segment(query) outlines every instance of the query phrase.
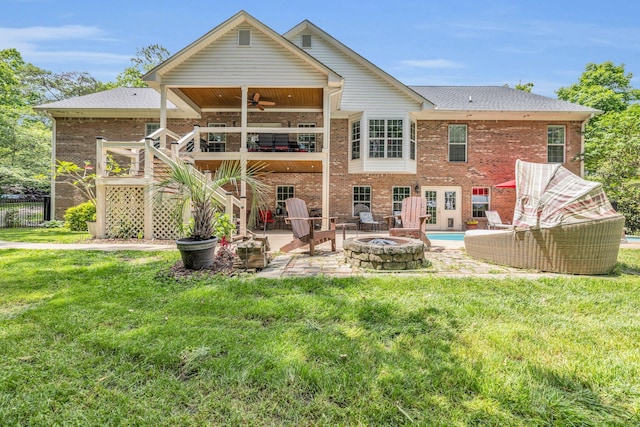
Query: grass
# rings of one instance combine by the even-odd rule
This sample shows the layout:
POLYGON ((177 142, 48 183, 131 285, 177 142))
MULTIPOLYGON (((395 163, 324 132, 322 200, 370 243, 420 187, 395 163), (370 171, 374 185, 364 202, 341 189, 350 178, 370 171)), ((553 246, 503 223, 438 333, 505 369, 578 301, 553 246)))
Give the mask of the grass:
POLYGON ((90 239, 89 232, 74 232, 64 228, 0 228, 0 241, 22 242, 35 243, 77 243, 90 239))
POLYGON ((1 250, 0 255, 0 415, 4 425, 187 425, 433 425, 437 426, 506 425, 626 426, 640 424, 640 353, 637 348, 640 337, 640 251, 622 250, 616 277, 563 277, 532 280, 461 279, 399 276, 271 280, 250 278, 193 278, 177 281, 167 271, 178 258, 177 252, 130 252, 1 250))

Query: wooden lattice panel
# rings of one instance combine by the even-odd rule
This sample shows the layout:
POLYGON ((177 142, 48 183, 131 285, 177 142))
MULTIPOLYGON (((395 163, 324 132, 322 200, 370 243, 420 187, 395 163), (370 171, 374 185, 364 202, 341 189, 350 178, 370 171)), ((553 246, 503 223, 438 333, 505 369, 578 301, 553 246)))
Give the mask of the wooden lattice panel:
POLYGON ((175 203, 172 199, 164 198, 161 200, 155 200, 153 206, 153 236, 155 239, 166 240, 170 240, 179 238, 178 229, 174 215, 175 203))
POLYGON ((144 187, 124 186, 106 186, 106 233, 109 238, 137 238, 144 235, 144 187))

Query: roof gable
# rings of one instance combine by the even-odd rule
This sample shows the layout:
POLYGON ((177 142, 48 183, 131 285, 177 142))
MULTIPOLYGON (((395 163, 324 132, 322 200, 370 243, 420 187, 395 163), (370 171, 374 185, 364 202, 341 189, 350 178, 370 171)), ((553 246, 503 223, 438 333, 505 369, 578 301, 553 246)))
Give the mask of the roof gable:
MULTIPOLYGON (((190 61, 202 61, 203 56, 207 56, 207 51, 216 50, 214 44, 219 41, 224 41, 228 44, 230 39, 235 39, 234 29, 245 28, 253 30, 263 46, 269 46, 271 55, 278 51, 280 56, 286 55, 297 59, 307 66, 305 67, 321 73, 326 77, 329 86, 340 86, 342 82, 342 77, 325 65, 320 62, 244 11, 240 12, 233 16, 169 58, 142 77, 151 86, 156 88, 162 78, 173 72, 180 67, 182 70, 191 68, 198 64, 189 64, 190 61)), ((247 55, 245 60, 251 56, 247 55)))
MULTIPOLYGON (((284 37, 295 43, 301 44, 301 38, 303 34, 313 34, 318 37, 324 42, 352 62, 352 65, 356 65, 367 71, 370 75, 380 79, 382 83, 388 86, 413 102, 419 104, 421 108, 431 108, 430 102, 421 95, 399 81, 342 43, 308 20, 305 20, 284 34, 284 37)), ((336 65, 329 63, 330 59, 324 56, 320 57, 313 49, 309 49, 309 53, 342 74, 348 81, 349 77, 348 72, 336 65)), ((343 67, 346 66, 354 70, 343 61, 343 67)), ((342 96, 348 97, 348 93, 342 96)))

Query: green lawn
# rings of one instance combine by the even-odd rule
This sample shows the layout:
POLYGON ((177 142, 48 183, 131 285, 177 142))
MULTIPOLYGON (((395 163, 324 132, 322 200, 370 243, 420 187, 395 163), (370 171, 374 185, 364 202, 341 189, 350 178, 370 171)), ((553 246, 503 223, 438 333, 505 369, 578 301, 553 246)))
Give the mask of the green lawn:
POLYGON ((76 243, 89 240, 90 236, 88 232, 74 232, 64 228, 0 228, 0 241, 24 242, 35 243, 76 243))
POLYGON ((128 252, 0 250, 0 419, 3 425, 161 425, 405 425, 544 425, 591 426, 640 424, 640 251, 622 250, 618 276, 542 278, 535 280, 460 279, 398 276, 272 280, 214 277, 176 281, 167 272, 178 257, 177 252, 128 252))

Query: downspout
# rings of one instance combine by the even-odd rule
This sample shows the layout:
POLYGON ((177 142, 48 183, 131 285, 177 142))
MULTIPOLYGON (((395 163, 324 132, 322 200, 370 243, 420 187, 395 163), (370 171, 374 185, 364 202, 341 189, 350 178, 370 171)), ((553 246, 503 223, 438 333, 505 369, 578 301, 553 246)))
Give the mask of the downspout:
POLYGON ((52 140, 51 163, 53 170, 51 178, 50 197, 50 209, 51 219, 57 219, 55 215, 56 201, 56 179, 55 175, 56 167, 56 141, 57 123, 55 119, 51 115, 47 114, 52 120, 52 140))

